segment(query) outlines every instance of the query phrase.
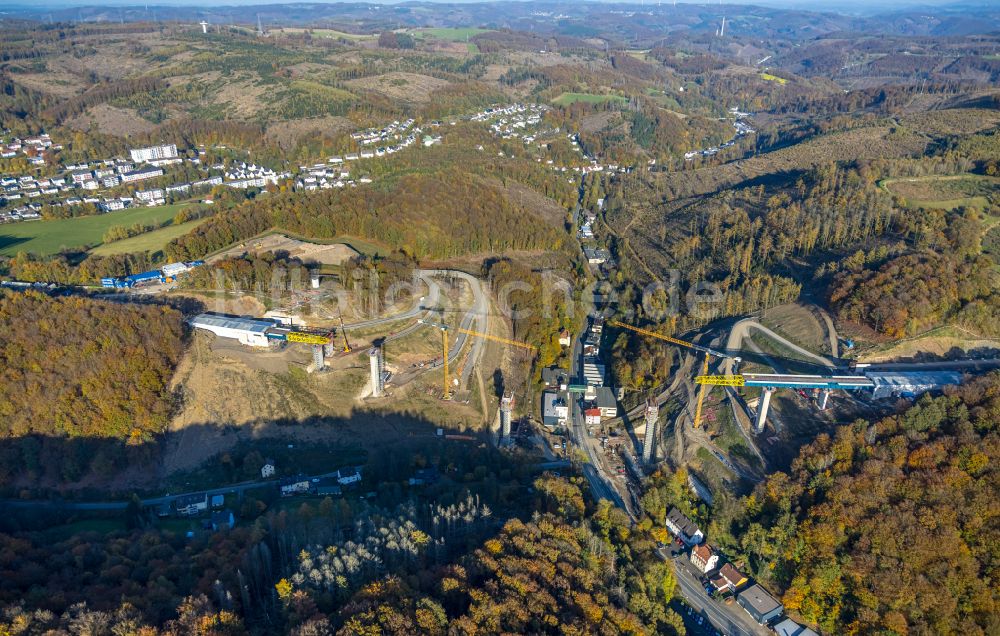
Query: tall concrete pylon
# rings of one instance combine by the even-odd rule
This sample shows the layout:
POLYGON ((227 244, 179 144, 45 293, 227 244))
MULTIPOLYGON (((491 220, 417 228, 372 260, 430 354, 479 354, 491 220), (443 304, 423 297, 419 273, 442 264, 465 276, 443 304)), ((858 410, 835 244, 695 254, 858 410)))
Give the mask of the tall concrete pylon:
POLYGON ((655 446, 657 430, 658 416, 658 406, 652 398, 646 401, 645 416, 645 433, 642 450, 642 459, 644 463, 649 464, 655 461, 655 446))
POLYGON ((504 392, 500 404, 500 417, 501 439, 505 440, 509 438, 511 433, 511 429, 512 411, 514 403, 514 396, 512 392, 504 392))
POLYGON ((372 389, 371 393, 372 397, 380 397, 384 391, 384 356, 382 348, 378 346, 372 346, 368 352, 370 365, 370 384, 372 389))
POLYGON ((754 427, 754 432, 757 434, 763 433, 764 429, 771 396, 775 389, 772 387, 764 387, 757 409, 757 416, 754 427))
POLYGON ((321 371, 325 366, 324 345, 313 345, 313 359, 314 363, 315 371, 321 371))

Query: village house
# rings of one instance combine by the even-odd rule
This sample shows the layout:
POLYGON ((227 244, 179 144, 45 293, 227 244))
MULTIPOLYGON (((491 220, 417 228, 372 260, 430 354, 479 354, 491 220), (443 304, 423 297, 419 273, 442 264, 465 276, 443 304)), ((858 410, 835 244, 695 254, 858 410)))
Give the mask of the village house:
POLYGON ((310 489, 310 481, 303 476, 288 478, 281 481, 280 486, 280 492, 283 497, 293 496, 297 494, 302 494, 307 493, 310 489))
POLYGON ((672 534, 676 537, 682 540, 685 544, 694 545, 701 543, 704 539, 704 535, 697 525, 674 506, 669 511, 666 517, 665 524, 672 534))
POLYGON ((436 467, 432 466, 427 468, 423 468, 416 471, 413 477, 409 478, 408 484, 412 486, 434 484, 440 479, 440 474, 436 467))
POLYGON ((730 592, 735 593, 739 588, 747 583, 748 579, 736 568, 731 563, 727 563, 722 566, 717 574, 711 581, 712 585, 720 592, 730 592))
POLYGON ((362 477, 358 468, 356 467, 339 469, 337 472, 337 480, 340 485, 343 486, 354 484, 361 481, 362 477))
POLYGON ((542 396, 543 406, 542 410, 543 418, 543 424, 547 426, 556 426, 563 425, 566 421, 568 417, 568 407, 565 401, 557 394, 550 391, 545 391, 542 396))
POLYGON ((175 501, 175 508, 178 514, 184 516, 193 516, 208 509, 208 496, 204 493, 200 493, 178 497, 175 501))
POLYGON ((613 389, 609 387, 600 386, 596 388, 595 392, 594 405, 601 413, 601 417, 608 418, 613 418, 617 416, 617 403, 613 389))
POLYGON ((818 636, 817 632, 807 627, 800 625, 791 619, 787 618, 774 626, 774 631, 777 636, 818 636))
POLYGON ((707 544, 700 544, 693 547, 689 557, 692 564, 698 569, 700 573, 704 574, 716 568, 719 558, 707 544))

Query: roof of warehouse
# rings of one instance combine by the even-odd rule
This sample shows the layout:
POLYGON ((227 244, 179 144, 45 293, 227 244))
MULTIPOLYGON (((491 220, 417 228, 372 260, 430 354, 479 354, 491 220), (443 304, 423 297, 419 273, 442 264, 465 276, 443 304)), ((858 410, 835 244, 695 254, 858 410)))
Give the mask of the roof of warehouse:
POLYGON ((761 614, 766 614, 782 607, 781 603, 775 599, 763 588, 759 584, 755 584, 739 593, 738 598, 743 600, 744 603, 750 605, 761 614))
POLYGON ((950 384, 960 384, 963 376, 961 372, 943 370, 938 371, 896 372, 882 372, 874 371, 866 373, 866 376, 878 385, 911 386, 942 386, 950 384))
POLYGON ((261 333, 275 326, 275 323, 269 321, 245 318, 208 314, 200 314, 192 319, 190 324, 194 327, 219 327, 261 333))

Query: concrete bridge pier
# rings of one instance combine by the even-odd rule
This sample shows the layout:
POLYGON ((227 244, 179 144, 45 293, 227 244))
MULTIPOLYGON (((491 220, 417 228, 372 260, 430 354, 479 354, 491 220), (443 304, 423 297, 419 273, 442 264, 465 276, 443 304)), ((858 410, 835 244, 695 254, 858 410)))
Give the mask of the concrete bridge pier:
POLYGON ((822 389, 819 396, 818 401, 818 406, 819 410, 826 410, 828 404, 828 400, 831 390, 829 389, 822 389))
POLYGON ((754 430, 755 434, 763 433, 771 396, 775 389, 772 387, 764 387, 757 409, 757 417, 755 423, 754 430))

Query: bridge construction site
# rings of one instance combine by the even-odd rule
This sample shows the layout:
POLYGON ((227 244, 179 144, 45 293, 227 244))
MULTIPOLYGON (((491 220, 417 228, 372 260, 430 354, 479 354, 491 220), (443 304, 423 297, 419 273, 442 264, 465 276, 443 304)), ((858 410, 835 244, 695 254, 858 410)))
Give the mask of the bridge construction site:
MULTIPOLYGON (((336 327, 308 328, 294 323, 288 318, 252 318, 209 313, 198 314, 187 321, 192 328, 210 332, 221 338, 231 339, 248 348, 273 350, 285 344, 303 344, 310 348, 312 362, 305 370, 313 373, 343 368, 345 364, 357 369, 357 363, 338 362, 330 366, 332 356, 340 358, 353 352, 352 339, 367 352, 367 387, 363 395, 370 399, 387 396, 387 383, 398 387, 421 375, 441 372, 438 397, 451 401, 459 387, 468 385, 470 372, 481 359, 483 342, 495 342, 533 357, 535 346, 486 332, 488 303, 476 280, 467 274, 437 271, 419 271, 418 276, 428 288, 428 295, 414 300, 412 308, 393 315, 346 324, 338 311, 336 327), (435 330, 440 333, 440 357, 398 372, 395 379, 386 362, 386 348, 393 349, 395 343, 422 330, 429 334, 435 330), (472 291, 473 306, 465 310, 449 310, 441 306, 439 283, 435 278, 454 274, 468 281, 472 291), (359 340, 349 335, 352 329, 366 331, 369 337, 359 340), (397 331, 372 339, 371 333, 390 328, 397 331), (446 324, 442 319, 447 312, 458 313, 457 319, 446 324), (401 329, 398 325, 410 323, 401 329)), ((515 396, 509 391, 502 396, 496 413, 501 431, 500 441, 509 441, 515 396)))
MULTIPOLYGON (((706 407, 706 397, 713 387, 721 387, 738 428, 764 467, 763 442, 772 443, 784 424, 774 421, 775 434, 765 433, 774 414, 773 398, 780 389, 805 399, 820 413, 831 407, 831 395, 841 392, 861 398, 835 402, 838 411, 852 403, 873 410, 872 399, 912 396, 962 381, 963 373, 989 367, 989 360, 905 365, 848 365, 845 361, 802 350, 798 353, 814 370, 803 373, 788 372, 780 358, 762 353, 752 340, 743 338, 749 329, 758 330, 785 349, 798 347, 749 318, 734 324, 723 347, 718 345, 719 335, 704 334, 689 341, 618 320, 595 322, 588 333, 581 333, 572 347, 574 364, 550 400, 543 395, 543 421, 548 423, 551 408, 553 424, 565 423, 575 446, 585 451, 598 472, 590 479, 609 496, 616 487, 614 473, 627 472, 612 464, 602 468, 602 449, 619 448, 620 460, 638 475, 668 457, 678 458, 663 442, 683 434, 694 444, 704 446, 730 470, 747 479, 755 480, 755 470, 731 457, 706 434, 706 419, 714 423, 717 411, 706 407), (667 383, 624 412, 622 391, 604 386, 606 371, 600 358, 601 326, 637 334, 687 352, 667 383), (595 428, 608 431, 622 427, 629 433, 615 438, 595 433, 595 428), (619 444, 634 439, 634 454, 619 444)), ((496 342, 509 351, 522 351, 532 359, 536 352, 533 345, 493 334, 488 329, 489 302, 474 277, 465 274, 474 300, 472 307, 447 310, 440 306, 436 277, 460 274, 430 269, 417 273, 427 286, 429 298, 421 297, 410 309, 391 316, 345 325, 342 318, 332 327, 320 329, 293 325, 287 321, 202 314, 191 319, 189 324, 251 347, 269 347, 277 343, 304 344, 312 349, 312 371, 323 371, 332 357, 353 352, 350 330, 378 330, 379 325, 394 325, 397 333, 356 342, 366 354, 367 398, 382 398, 393 393, 393 388, 429 373, 441 373, 435 394, 448 401, 454 397, 457 387, 469 387, 470 372, 480 363, 483 343, 496 342), (386 363, 386 348, 391 352, 401 338, 423 331, 416 339, 426 343, 435 329, 440 334, 439 357, 392 375, 386 363), (444 312, 454 312, 453 319, 445 323, 444 312)), ((492 422, 500 444, 511 444, 515 406, 529 414, 534 410, 529 389, 518 400, 507 386, 495 398, 492 422)), ((627 501, 630 492, 627 488, 614 497, 627 501)), ((783 420, 787 415, 782 407, 777 415, 783 420)), ((484 399, 482 413, 489 421, 484 399)))

